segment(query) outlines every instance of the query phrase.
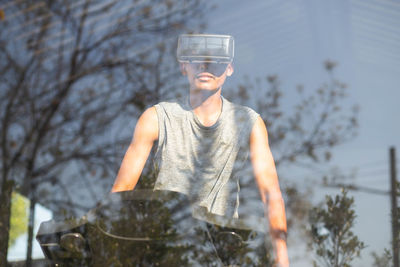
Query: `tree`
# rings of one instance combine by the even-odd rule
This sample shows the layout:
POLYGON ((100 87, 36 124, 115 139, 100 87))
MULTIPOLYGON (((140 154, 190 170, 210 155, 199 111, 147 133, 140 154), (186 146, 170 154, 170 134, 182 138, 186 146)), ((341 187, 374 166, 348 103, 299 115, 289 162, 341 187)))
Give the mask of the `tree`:
POLYGON ((373 267, 388 267, 392 266, 391 264, 392 256, 389 250, 385 249, 381 255, 380 255, 374 251, 374 252, 371 253, 371 255, 374 259, 373 267))
MULTIPOLYGON (((261 115, 268 129, 269 143, 274 155, 278 171, 289 166, 297 166, 314 171, 315 165, 329 162, 332 156, 332 149, 336 146, 347 142, 356 136, 358 125, 358 109, 357 105, 348 106, 345 104, 348 97, 348 88, 346 84, 336 78, 334 73, 337 63, 327 60, 322 64, 327 73, 328 80, 314 90, 305 90, 304 86, 300 85, 289 93, 296 95, 296 101, 290 105, 290 109, 284 109, 285 94, 288 90, 283 90, 278 75, 269 75, 263 78, 244 77, 244 81, 235 89, 230 89, 228 97, 242 104, 253 107, 261 115)), ((302 179, 301 184, 296 181, 287 181, 284 177, 280 177, 282 189, 286 196, 285 204, 287 213, 288 227, 295 226, 300 230, 300 234, 309 234, 303 231, 307 224, 308 213, 312 206, 310 199, 313 190, 306 187, 302 179)), ((323 176, 318 174, 314 181, 322 184, 323 176)))
MULTIPOLYGON (((311 228, 310 233, 311 241, 309 245, 314 251, 316 253, 318 262, 323 266, 332 267, 349 267, 351 262, 356 256, 359 257, 361 251, 365 246, 352 231, 356 216, 353 207, 354 199, 347 196, 347 191, 342 191, 341 195, 336 195, 335 197, 327 196, 324 207, 316 207, 311 210, 309 219, 311 228)), ((314 261, 314 266, 317 266, 317 261, 314 261)))
POLYGON ((272 266, 272 260, 268 252, 268 248, 263 245, 265 238, 264 234, 250 230, 228 228, 207 224, 203 221, 193 218, 189 198, 184 194, 168 191, 154 191, 150 189, 139 189, 139 190, 120 192, 111 195, 95 208, 91 210, 88 216, 78 219, 65 220, 60 228, 60 222, 44 222, 45 226, 38 237, 45 251, 51 251, 51 260, 63 266, 144 266, 152 265, 161 266, 218 266, 222 265, 259 266, 272 266), (71 234, 80 235, 80 239, 73 242, 62 242, 56 237, 71 234), (47 246, 50 239, 53 243, 52 247, 47 246))
POLYGON ((392 257, 391 254, 389 250, 385 249, 381 255, 375 252, 372 252, 371 255, 374 259, 373 265, 371 266, 376 267, 389 267, 393 266, 391 264, 392 257))
POLYGON ((175 45, 176 32, 196 27, 206 4, 199 9, 200 0, 180 1, 93 1, 87 0, 74 2, 60 0, 56 1, 11 1, 2 6, 0 42, 0 125, 1 180, 0 205, 0 266, 5 266, 9 236, 11 193, 14 189, 31 199, 27 264, 29 267, 33 232, 33 218, 35 203, 40 202, 53 210, 63 210, 68 214, 75 214, 78 209, 85 211, 92 207, 110 182, 105 179, 109 173, 114 173, 122 151, 131 134, 126 128, 127 121, 157 99, 170 93, 169 88, 179 86, 178 71, 172 67, 176 62, 171 50, 175 45))
POLYGON ((28 212, 27 214, 28 206, 28 202, 26 198, 25 198, 21 195, 13 191, 12 196, 11 202, 12 208, 11 206, 10 237, 8 246, 10 247, 14 245, 16 241, 17 238, 22 234, 26 233, 27 228, 27 224, 28 212))
POLYGON ((270 146, 275 151, 276 165, 292 164, 304 166, 311 162, 321 162, 331 160, 331 148, 348 141, 356 135, 358 125, 357 120, 358 108, 355 104, 349 110, 343 103, 348 96, 347 85, 336 78, 334 72, 337 63, 328 60, 323 63, 328 75, 328 80, 315 90, 308 90, 312 93, 306 94, 304 85, 298 85, 295 92, 289 92, 296 95, 297 100, 292 106, 293 110, 285 110, 283 104, 285 92, 281 87, 279 77, 275 75, 269 75, 264 78, 251 79, 245 76, 243 83, 239 85, 237 90, 232 91, 230 97, 244 104, 255 108, 264 120, 268 130, 270 146))

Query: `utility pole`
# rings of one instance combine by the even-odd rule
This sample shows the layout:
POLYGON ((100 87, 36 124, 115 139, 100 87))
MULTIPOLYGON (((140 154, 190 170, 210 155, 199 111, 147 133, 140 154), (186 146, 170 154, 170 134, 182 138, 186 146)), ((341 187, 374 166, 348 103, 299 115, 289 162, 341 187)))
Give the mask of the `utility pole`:
POLYGON ((392 241, 393 263, 393 267, 400 267, 399 264, 399 227, 398 222, 399 216, 398 218, 397 197, 397 189, 396 166, 396 161, 395 148, 391 146, 390 151, 390 172, 391 192, 392 224, 392 241))

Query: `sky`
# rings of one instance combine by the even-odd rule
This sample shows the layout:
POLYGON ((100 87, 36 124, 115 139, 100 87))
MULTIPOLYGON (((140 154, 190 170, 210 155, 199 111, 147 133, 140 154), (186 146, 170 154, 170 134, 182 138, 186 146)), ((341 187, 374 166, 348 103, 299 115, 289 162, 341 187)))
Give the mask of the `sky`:
MULTIPOLYGON (((222 0, 206 15, 208 33, 232 34, 235 39, 235 72, 226 85, 232 87, 243 80, 244 74, 253 77, 277 74, 284 90, 284 96, 289 104, 296 101, 293 93, 297 84, 303 84, 306 91, 313 90, 326 80, 327 76, 323 69, 323 62, 328 59, 338 63, 335 73, 336 77, 349 85, 349 103, 357 103, 360 107, 358 136, 352 140, 335 148, 332 160, 329 164, 318 166, 321 170, 328 170, 336 166, 345 172, 358 171, 354 183, 364 186, 389 191, 389 147, 400 149, 400 128, 397 116, 400 112, 400 107, 397 103, 400 98, 400 1, 390 0, 285 0, 254 0, 250 1, 222 0)), ((362 258, 353 262, 356 267, 371 266, 372 260, 370 253, 374 251, 381 253, 384 248, 390 248, 390 203, 389 196, 350 191, 350 195, 354 197, 357 216, 354 231, 368 247, 362 251, 362 258)), ((292 265, 301 267, 310 266, 311 252, 303 252, 304 246, 296 244, 289 248, 292 265)), ((305 179, 309 176, 316 176, 315 171, 302 169, 296 175, 284 170, 280 170, 282 176, 294 179, 305 179)), ((315 186, 313 201, 316 203, 323 200, 324 194, 338 194, 338 190, 315 186)), ((21 237, 16 246, 10 249, 9 258, 15 258, 25 254, 23 250, 25 237, 21 237)), ((49 219, 51 215, 42 208, 38 208, 38 222, 49 219)), ((41 257, 40 250, 35 249, 35 257, 41 257)), ((400 165, 397 159, 398 170, 400 165)))
MULTIPOLYGON (((321 64, 327 59, 339 63, 334 72, 336 77, 347 84, 349 88, 349 103, 354 103, 360 106, 358 135, 353 140, 334 148, 332 162, 317 167, 323 171, 336 167, 346 173, 355 171, 355 184, 385 191, 389 190, 389 147, 400 148, 400 128, 397 117, 400 112, 400 107, 397 102, 400 97, 399 85, 400 65, 400 2, 387 0, 319 1, 315 0, 255 1, 221 1, 216 9, 208 15, 208 32, 232 34, 235 38, 235 77, 230 81, 232 86, 240 81, 244 75, 264 77, 275 73, 279 76, 286 100, 295 102, 292 92, 297 84, 303 84, 306 91, 314 89, 328 79, 321 64)), ((374 251, 381 254, 384 248, 391 249, 390 200, 388 195, 382 195, 351 191, 350 196, 354 197, 357 216, 354 231, 367 246, 363 251, 361 259, 354 260, 354 266, 372 266, 372 260, 370 253, 374 251)), ((288 247, 293 266, 310 266, 311 252, 304 253, 299 245, 288 247)), ((340 190, 315 186, 313 200, 317 203, 323 200, 325 194, 337 194, 340 190)), ((298 180, 317 175, 311 170, 300 170, 300 174, 294 175, 279 169, 282 176, 288 176, 298 180)), ((397 159, 397 170, 400 165, 397 159)))

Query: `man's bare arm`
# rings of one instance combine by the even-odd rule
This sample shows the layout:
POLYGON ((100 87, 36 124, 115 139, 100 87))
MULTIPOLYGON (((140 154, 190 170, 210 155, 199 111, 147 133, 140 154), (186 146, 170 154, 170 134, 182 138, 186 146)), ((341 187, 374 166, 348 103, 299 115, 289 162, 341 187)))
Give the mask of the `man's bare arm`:
POLYGON ((114 192, 133 190, 139 179, 150 152, 154 142, 158 139, 158 120, 155 107, 150 107, 140 117, 136 125, 132 141, 127 150, 124 157, 118 174, 111 191, 114 192))
POLYGON ((284 203, 280 189, 275 164, 268 143, 268 133, 263 120, 259 116, 252 130, 250 138, 250 145, 251 159, 255 177, 267 215, 268 214, 270 229, 269 229, 275 251, 276 259, 278 266, 289 266, 289 263, 286 244, 286 233, 287 229, 284 203))

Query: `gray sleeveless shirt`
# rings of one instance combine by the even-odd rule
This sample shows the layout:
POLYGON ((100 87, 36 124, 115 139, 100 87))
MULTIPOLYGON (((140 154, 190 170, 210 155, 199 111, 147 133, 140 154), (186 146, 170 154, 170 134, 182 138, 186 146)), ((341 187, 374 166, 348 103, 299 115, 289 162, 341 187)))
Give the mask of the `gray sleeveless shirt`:
MULTIPOLYGON (((203 126, 192 110, 188 96, 181 101, 171 102, 161 102, 155 106, 158 118, 159 130, 158 145, 155 156, 155 168, 158 173, 154 190, 168 190, 182 193, 188 196, 195 208, 194 216, 213 223, 219 217, 230 218, 234 220, 239 218, 240 195, 242 183, 247 187, 250 183, 253 189, 251 195, 256 190, 258 195, 258 205, 262 205, 258 191, 254 186, 254 180, 251 165, 249 161, 249 139, 252 128, 259 115, 250 108, 234 104, 222 97, 222 111, 216 123, 210 127, 203 126)), ((246 194, 246 198, 251 196, 246 194)))

